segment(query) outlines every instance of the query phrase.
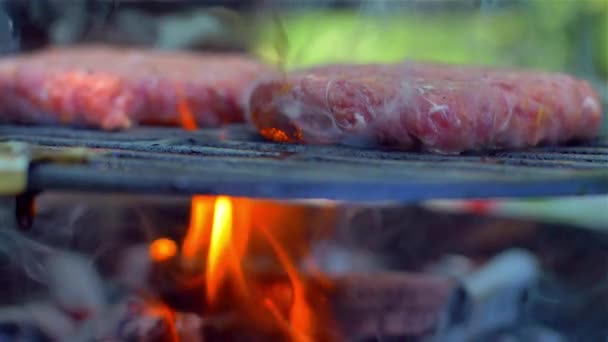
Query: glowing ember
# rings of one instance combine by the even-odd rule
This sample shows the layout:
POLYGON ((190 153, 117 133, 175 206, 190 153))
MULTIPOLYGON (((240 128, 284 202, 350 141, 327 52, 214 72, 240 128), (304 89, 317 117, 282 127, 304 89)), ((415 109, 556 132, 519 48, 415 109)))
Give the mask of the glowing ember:
POLYGON ((260 130, 260 134, 266 138, 279 142, 287 143, 300 142, 303 140, 303 136, 301 130, 291 130, 294 132, 290 135, 284 130, 279 129, 275 128, 264 128, 260 130))
POLYGON ((146 310, 149 315, 156 316, 162 318, 164 322, 166 322, 169 329, 170 338, 170 342, 179 342, 180 340, 176 329, 175 322, 175 313, 168 307, 162 304, 154 303, 150 303, 146 308, 146 310))
POLYGON ((159 238, 151 243, 149 248, 149 252, 151 259, 157 262, 160 262, 168 260, 175 256, 177 252, 177 245, 173 240, 165 238, 159 238))

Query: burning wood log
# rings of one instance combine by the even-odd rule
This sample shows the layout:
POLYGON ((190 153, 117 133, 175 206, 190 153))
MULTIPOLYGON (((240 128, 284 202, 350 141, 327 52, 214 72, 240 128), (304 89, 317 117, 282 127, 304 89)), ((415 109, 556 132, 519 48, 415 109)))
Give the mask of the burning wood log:
MULTIPOLYGON (((406 273, 379 272, 363 274, 348 274, 321 279, 310 275, 305 276, 303 286, 306 290, 306 300, 314 310, 317 321, 322 321, 321 327, 316 333, 316 340, 327 341, 357 340, 379 336, 419 337, 432 335, 445 324, 454 320, 456 316, 462 316, 467 307, 466 295, 458 283, 448 278, 422 274, 406 273)), ((161 287, 156 289, 168 304, 178 310, 195 311, 205 317, 229 317, 213 330, 216 335, 223 332, 254 331, 263 334, 272 334, 277 327, 271 311, 276 310, 280 315, 289 316, 290 307, 294 302, 294 290, 287 275, 262 273, 254 275, 257 284, 251 284, 250 292, 255 294, 254 302, 244 303, 231 282, 224 290, 221 301, 216 307, 210 307, 206 304, 204 279, 200 277, 188 283, 183 276, 176 278, 176 272, 168 273, 165 267, 155 267, 151 283, 161 287), (263 309, 267 302, 273 303, 270 310, 263 309)))
POLYGON ((419 274, 403 273, 380 273, 363 275, 349 275, 336 279, 336 287, 331 297, 334 315, 337 319, 340 331, 347 332, 346 336, 349 340, 377 336, 413 336, 418 337, 431 334, 441 327, 443 317, 451 321, 450 313, 455 314, 464 309, 463 292, 456 283, 448 279, 419 274))

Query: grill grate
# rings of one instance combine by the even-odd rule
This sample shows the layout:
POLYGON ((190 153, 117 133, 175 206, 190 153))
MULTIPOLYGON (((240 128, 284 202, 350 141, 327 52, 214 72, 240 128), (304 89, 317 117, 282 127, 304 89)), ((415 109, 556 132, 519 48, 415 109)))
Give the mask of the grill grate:
POLYGON ((522 151, 506 151, 456 156, 446 156, 420 153, 376 151, 339 146, 317 146, 285 145, 266 142, 246 127, 237 125, 221 129, 212 129, 190 132, 169 128, 139 128, 126 132, 106 132, 56 127, 0 126, 0 140, 16 140, 47 146, 86 146, 106 152, 96 156, 86 165, 39 164, 31 167, 28 186, 33 190, 74 190, 116 192, 136 192, 170 194, 220 194, 288 199, 295 198, 320 198, 361 201, 391 200, 410 201, 437 198, 473 198, 551 196, 608 193, 608 137, 577 146, 535 148, 522 151))

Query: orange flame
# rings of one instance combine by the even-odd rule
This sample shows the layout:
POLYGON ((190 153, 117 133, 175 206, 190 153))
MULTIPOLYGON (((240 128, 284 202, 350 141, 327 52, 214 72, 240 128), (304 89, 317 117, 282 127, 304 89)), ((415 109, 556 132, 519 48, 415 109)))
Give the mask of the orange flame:
POLYGON ((231 248, 232 226, 232 203, 227 197, 219 196, 215 203, 213 222, 210 241, 210 245, 207 263, 206 276, 207 294, 207 298, 210 304, 216 299, 218 291, 226 275, 227 268, 228 254, 231 248))
POLYGON ((176 90, 177 90, 177 96, 178 100, 177 107, 177 111, 179 115, 179 119, 182 127, 187 130, 192 131, 197 129, 198 127, 196 122, 195 117, 189 105, 183 90, 179 85, 176 90))
MULTIPOLYGON (((269 232, 265 228, 261 228, 261 231, 269 242, 286 272, 292 286, 293 294, 292 304, 290 310, 290 316, 289 321, 291 326, 293 339, 298 342, 312 341, 306 334, 311 332, 313 327, 312 312, 306 300, 304 284, 300 278, 297 270, 290 260, 287 254, 269 232)), ((271 312, 277 310, 273 310, 272 305, 270 305, 271 312)), ((265 305, 269 306, 268 301, 265 305)))
POLYGON ((249 292, 244 271, 241 262, 247 249, 247 245, 249 241, 250 219, 250 202, 246 199, 232 199, 233 204, 238 205, 238 215, 232 215, 232 231, 230 243, 228 251, 228 262, 232 275, 240 293, 243 298, 248 298, 249 292))
POLYGON ((182 259, 186 267, 190 269, 195 268, 202 257, 203 256, 204 248, 208 246, 210 231, 210 221, 212 205, 212 198, 204 196, 193 196, 191 203, 190 224, 182 245, 182 259))
MULTIPOLYGON (((216 198, 204 196, 193 196, 191 207, 191 218, 188 230, 183 242, 181 255, 183 265, 187 270, 194 271, 198 270, 205 264, 200 261, 205 257, 204 253, 207 252, 206 271, 205 277, 208 301, 211 305, 217 296, 217 292, 226 279, 230 270, 243 294, 247 293, 244 275, 240 263, 246 248, 249 228, 248 217, 244 217, 233 219, 232 200, 224 195, 216 198), (237 234, 233 234, 236 230, 237 234)), ((247 213, 248 203, 244 200, 238 201, 243 212, 247 213)))
POLYGON ((190 224, 181 249, 181 256, 185 266, 191 267, 190 272, 195 270, 204 275, 207 304, 211 307, 221 307, 219 299, 226 289, 235 290, 240 292, 230 292, 230 296, 238 295, 242 296, 244 307, 253 309, 252 314, 273 318, 270 323, 289 334, 294 342, 310 342, 316 327, 314 314, 307 300, 306 285, 292 260, 305 254, 302 248, 288 250, 282 245, 288 241, 300 241, 300 236, 290 234, 289 230, 277 231, 262 227, 258 221, 272 221, 293 220, 293 212, 283 212, 282 208, 267 202, 259 206, 253 201, 242 198, 195 196, 192 199, 190 224), (247 252, 249 256, 266 256, 273 253, 290 281, 286 284, 290 288, 288 301, 282 301, 277 298, 271 299, 257 293, 260 289, 256 281, 256 275, 242 265, 247 252), (251 250, 257 238, 261 238, 265 250, 251 250), (261 235, 253 235, 250 242, 250 229, 255 226, 261 235), (279 300, 281 304, 289 303, 289 307, 282 305, 278 306, 275 300, 279 300), (288 315, 282 310, 289 308, 288 315), (273 249, 268 253, 268 245, 273 249))

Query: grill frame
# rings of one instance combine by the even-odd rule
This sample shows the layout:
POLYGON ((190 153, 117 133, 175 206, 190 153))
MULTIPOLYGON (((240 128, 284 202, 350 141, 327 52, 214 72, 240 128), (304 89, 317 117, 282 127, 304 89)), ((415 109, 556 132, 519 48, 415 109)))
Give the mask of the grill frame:
POLYGON ((144 127, 122 132, 106 132, 62 127, 2 125, 0 129, 0 140, 22 141, 52 148, 83 146, 104 152, 94 156, 87 164, 72 165, 45 163, 32 165, 28 177, 29 191, 62 190, 183 195, 212 194, 282 199, 299 199, 318 198, 353 201, 415 201, 443 198, 497 198, 608 194, 608 137, 576 145, 539 147, 520 151, 500 151, 449 156, 415 152, 381 151, 341 146, 312 146, 279 144, 265 141, 246 126, 240 125, 188 132, 175 128, 160 128, 144 127))

